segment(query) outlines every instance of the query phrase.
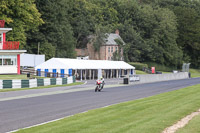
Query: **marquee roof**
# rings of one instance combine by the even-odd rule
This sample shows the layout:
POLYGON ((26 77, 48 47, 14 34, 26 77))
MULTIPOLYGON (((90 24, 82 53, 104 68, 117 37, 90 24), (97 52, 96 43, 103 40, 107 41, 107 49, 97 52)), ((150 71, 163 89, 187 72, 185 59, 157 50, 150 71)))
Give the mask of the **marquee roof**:
POLYGON ((134 69, 136 68, 123 61, 116 61, 98 60, 80 60, 76 59, 60 58, 53 58, 41 64, 36 66, 35 68, 38 69, 134 69))

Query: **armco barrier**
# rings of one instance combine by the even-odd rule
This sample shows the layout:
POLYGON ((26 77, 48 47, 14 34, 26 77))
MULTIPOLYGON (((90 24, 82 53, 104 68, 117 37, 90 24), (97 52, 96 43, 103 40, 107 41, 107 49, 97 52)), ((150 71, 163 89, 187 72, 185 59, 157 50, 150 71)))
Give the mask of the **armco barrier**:
POLYGON ((37 86, 44 86, 44 79, 37 79, 37 86))
POLYGON ((29 80, 21 80, 21 88, 29 88, 29 80))
POLYGON ((51 79, 50 80, 50 84, 52 85, 56 85, 56 80, 57 79, 53 78, 51 79))
POLYGON ((68 78, 68 83, 73 83, 73 77, 72 76, 68 78))
POLYGON ((58 85, 69 84, 77 81, 71 76, 72 77, 64 78, 53 78, 37 79, 21 80, 0 80, 0 89, 13 88, 30 88, 42 86, 54 85, 58 85))
POLYGON ((12 80, 12 88, 21 88, 21 80, 12 80))
POLYGON ((62 78, 57 78, 56 81, 56 85, 62 85, 62 78))
POLYGON ((3 84, 2 82, 3 88, 12 88, 12 80, 3 80, 3 84))
POLYGON ((37 79, 30 79, 29 82, 29 88, 37 87, 37 79))
POLYGON ((67 84, 67 78, 62 78, 62 84, 67 84))
POLYGON ((50 78, 45 78, 44 81, 44 86, 46 86, 50 85, 50 78))

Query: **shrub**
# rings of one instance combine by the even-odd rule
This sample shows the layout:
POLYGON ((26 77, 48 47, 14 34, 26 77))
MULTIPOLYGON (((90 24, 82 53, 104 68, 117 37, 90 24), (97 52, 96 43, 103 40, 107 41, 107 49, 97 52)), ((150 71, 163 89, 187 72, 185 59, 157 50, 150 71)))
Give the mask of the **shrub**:
POLYGON ((135 69, 139 70, 143 70, 144 66, 146 68, 148 68, 148 65, 143 63, 135 62, 129 62, 129 64, 135 67, 135 69))
POLYGON ((148 64, 149 68, 154 67, 155 67, 155 70, 158 71, 171 72, 174 70, 178 70, 176 69, 178 68, 170 66, 166 66, 162 64, 160 64, 153 62, 146 62, 144 63, 148 64))

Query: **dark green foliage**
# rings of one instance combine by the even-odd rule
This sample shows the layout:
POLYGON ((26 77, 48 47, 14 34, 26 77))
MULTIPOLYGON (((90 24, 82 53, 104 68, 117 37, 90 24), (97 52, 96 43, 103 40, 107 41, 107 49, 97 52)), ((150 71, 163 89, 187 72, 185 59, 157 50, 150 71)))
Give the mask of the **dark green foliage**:
POLYGON ((199 59, 200 51, 200 37, 199 39, 200 33, 200 1, 196 0, 157 0, 151 1, 147 0, 143 0, 143 3, 147 3, 153 6, 159 6, 163 8, 167 8, 174 12, 175 16, 176 14, 177 27, 178 35, 176 40, 177 44, 181 49, 183 52, 183 61, 186 62, 190 62, 192 63, 191 66, 198 68, 200 67, 200 57, 199 59))
POLYGON ((148 68, 148 65, 143 63, 135 62, 127 62, 131 65, 134 66, 136 70, 143 70, 144 68, 148 68))
POLYGON ((12 28, 12 31, 8 32, 6 37, 7 37, 6 41, 20 41, 20 48, 23 49, 26 45, 26 38, 27 40, 26 32, 29 31, 36 31, 39 25, 41 25, 43 22, 41 18, 41 14, 38 11, 34 3, 35 3, 35 0, 24 0, 26 1, 18 0, 1 0, 0 3, 0 20, 2 20, 2 19, 6 21, 5 26, 7 28, 12 28))
POLYGON ((118 46, 119 49, 113 53, 113 55, 112 60, 116 61, 120 61, 123 59, 121 58, 122 56, 121 50, 124 48, 124 43, 121 39, 117 38, 119 39, 115 39, 115 42, 118 44, 119 48, 118 46))
POLYGON ((158 71, 171 72, 174 70, 177 70, 177 67, 173 67, 160 64, 153 62, 146 62, 144 63, 148 64, 149 68, 154 67, 155 67, 155 70, 158 71))
POLYGON ((106 39, 108 36, 105 31, 106 30, 101 27, 103 26, 96 26, 96 29, 94 35, 90 37, 90 43, 92 43, 95 51, 98 52, 99 52, 100 48, 104 43, 105 45, 106 39))
MULTIPOLYGON (((40 43, 40 54, 45 54, 47 59, 54 57, 75 57, 74 48, 85 48, 90 41, 93 42, 96 51, 99 51, 100 46, 105 43, 106 33, 110 33, 119 28, 120 35, 126 44, 119 48, 123 48, 124 58, 125 61, 134 62, 154 62, 165 66, 180 67, 183 62, 190 62, 192 67, 200 68, 200 1, 196 0, 114 0, 34 0, 30 0, 30 2, 21 2, 20 0, 10 1, 2 0, 0 4, 0 19, 5 19, 8 27, 13 27, 13 32, 8 33, 8 39, 12 40, 21 41, 22 45, 21 46, 26 48, 29 53, 38 53, 38 43, 40 43)), ((113 60, 120 60, 120 53, 114 52, 113 60)))
POLYGON ((74 51, 75 45, 75 38, 73 37, 73 33, 72 28, 68 20, 67 16, 68 16, 67 12, 69 8, 68 7, 68 6, 64 1, 60 0, 55 1, 53 0, 45 0, 47 1, 40 0, 36 0, 36 4, 39 11, 40 11, 42 15, 42 19, 43 19, 45 23, 39 27, 39 31, 37 32, 30 32, 28 33, 29 37, 27 41, 28 43, 27 48, 30 53, 36 53, 37 45, 39 42, 40 44, 40 54, 44 54, 46 55, 46 59, 48 59, 52 57, 74 57, 75 55, 74 51))

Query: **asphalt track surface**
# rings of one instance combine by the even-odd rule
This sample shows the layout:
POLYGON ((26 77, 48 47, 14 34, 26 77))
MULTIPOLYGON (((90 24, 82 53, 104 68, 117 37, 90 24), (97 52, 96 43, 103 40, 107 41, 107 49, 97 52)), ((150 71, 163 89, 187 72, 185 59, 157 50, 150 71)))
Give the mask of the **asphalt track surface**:
MULTIPOLYGON (((88 84, 82 85, 82 88, 91 88, 89 89, 81 90, 81 86, 73 87, 70 88, 76 91, 76 88, 79 88, 78 91, 67 92, 55 94, 38 96, 26 98, 22 98, 10 100, 4 100, 0 101, 0 133, 3 133, 35 125, 46 122, 65 117, 90 110, 115 104, 127 101, 144 98, 158 94, 175 90, 194 85, 200 83, 200 78, 192 78, 194 79, 189 79, 170 81, 152 83, 132 85, 122 86, 116 87, 111 87, 113 83, 111 82, 105 85, 111 84, 111 86, 103 89, 102 92, 94 92, 94 81, 90 81, 88 84)), ((7 94, 10 92, 6 93, 0 93, 0 96, 7 94)), ((70 87, 64 87, 62 88, 69 89, 70 87)))

